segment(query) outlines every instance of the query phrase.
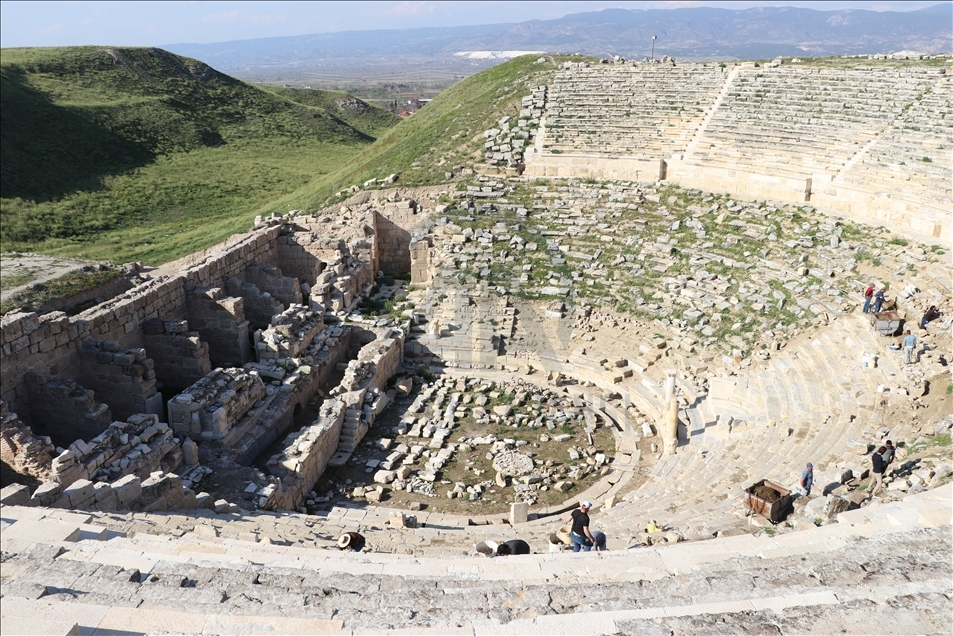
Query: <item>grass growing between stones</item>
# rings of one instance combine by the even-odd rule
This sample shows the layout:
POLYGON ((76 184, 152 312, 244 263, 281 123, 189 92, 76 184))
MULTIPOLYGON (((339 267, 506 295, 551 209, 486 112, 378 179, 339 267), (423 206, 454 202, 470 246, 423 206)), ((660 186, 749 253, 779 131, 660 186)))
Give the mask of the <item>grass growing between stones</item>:
MULTIPOLYGON (((639 318, 655 320, 693 337, 701 347, 710 345, 747 354, 814 322, 818 313, 837 312, 856 285, 854 272, 857 254, 880 255, 887 247, 878 234, 844 221, 825 218, 811 208, 792 205, 773 207, 763 202, 748 203, 675 186, 572 179, 541 185, 510 180, 494 187, 505 188, 505 198, 471 207, 455 206, 446 213, 454 232, 489 230, 493 235, 493 246, 473 241, 451 248, 456 263, 452 283, 466 288, 484 282, 505 288, 508 293, 529 300, 563 300, 570 308, 588 304, 639 318), (521 249, 511 242, 517 236, 526 243, 537 243, 536 251, 521 249), (829 247, 831 234, 838 234, 848 249, 829 247), (550 295, 547 288, 569 290, 565 298, 550 295), (530 210, 526 217, 514 213, 519 205, 530 210)), ((495 184, 490 177, 470 180, 477 185, 495 184)))
POLYGON ((950 434, 942 434, 927 438, 922 438, 910 446, 908 450, 910 454, 920 453, 932 449, 940 449, 948 447, 953 443, 953 439, 950 434))
MULTIPOLYGON (((611 430, 599 425, 593 432, 593 445, 589 445, 581 409, 563 405, 564 398, 551 394, 539 401, 527 397, 525 388, 507 385, 487 386, 483 381, 469 381, 465 389, 458 385, 446 389, 445 397, 458 392, 464 396, 457 406, 467 413, 456 419, 445 444, 454 446, 454 456, 438 472, 434 484, 435 496, 393 488, 394 484, 386 485, 382 505, 409 509, 415 502, 428 511, 466 515, 497 514, 509 512, 509 504, 528 496, 533 498, 531 510, 562 503, 586 489, 600 478, 602 467, 582 468, 588 465, 587 459, 599 452, 611 457, 614 453, 615 441, 611 430), (540 481, 531 485, 517 477, 509 477, 506 488, 496 484, 493 459, 486 454, 493 452, 493 444, 473 443, 477 439, 491 436, 533 458, 540 481), (568 418, 550 429, 545 424, 529 425, 528 419, 568 418), (493 407, 510 405, 513 413, 494 422, 493 407), (474 417, 473 408, 483 408, 490 416, 490 421, 480 421, 474 417), (555 490, 555 484, 563 480, 571 481, 573 486, 563 491, 555 490), (472 500, 465 488, 479 486, 483 492, 472 500), (556 442, 554 436, 562 434, 571 435, 569 439, 556 442), (580 456, 573 460, 568 453, 574 447, 580 456), (455 489, 462 491, 451 499, 446 493, 455 489), (578 473, 569 477, 574 467, 578 473)), ((345 496, 356 487, 373 484, 373 471, 367 473, 363 467, 368 460, 382 460, 399 445, 422 446, 432 458, 438 451, 429 447, 430 438, 397 434, 397 428, 416 394, 423 389, 420 384, 422 376, 414 376, 415 390, 413 396, 399 398, 383 412, 360 445, 352 461, 342 468, 329 470, 314 488, 319 494, 331 490, 345 496), (382 438, 393 440, 390 449, 384 451, 379 444, 382 438)), ((424 455, 412 464, 413 471, 423 471, 429 456, 424 455)), ((436 417, 429 407, 425 413, 430 417, 436 417)), ((440 410, 446 408, 448 401, 442 400, 440 410)))

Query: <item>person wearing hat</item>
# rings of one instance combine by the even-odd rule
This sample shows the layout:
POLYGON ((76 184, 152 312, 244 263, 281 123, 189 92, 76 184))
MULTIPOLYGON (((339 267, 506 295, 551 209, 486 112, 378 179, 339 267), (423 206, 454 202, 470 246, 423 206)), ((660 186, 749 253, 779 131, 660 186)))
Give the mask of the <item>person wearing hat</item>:
POLYGON ((802 473, 799 484, 799 493, 803 496, 809 496, 810 494, 813 483, 813 463, 807 463, 805 469, 802 473))
POLYGON ((365 546, 365 538, 360 534, 356 532, 348 532, 340 536, 337 543, 339 550, 343 551, 358 552, 362 551, 365 546))
POLYGON ((573 546, 573 552, 586 551, 590 551, 595 541, 589 527, 590 523, 590 519, 588 513, 592 506, 591 502, 587 500, 581 503, 579 508, 573 511, 566 522, 572 524, 571 529, 570 536, 573 546))

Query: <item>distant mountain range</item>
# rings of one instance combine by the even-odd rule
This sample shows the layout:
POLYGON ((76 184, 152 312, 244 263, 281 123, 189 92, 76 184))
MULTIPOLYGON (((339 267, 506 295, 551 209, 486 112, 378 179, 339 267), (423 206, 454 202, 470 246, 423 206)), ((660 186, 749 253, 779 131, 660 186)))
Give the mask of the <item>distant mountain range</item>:
POLYGON ((766 7, 738 10, 701 7, 667 10, 632 10, 614 9, 574 14, 553 20, 534 20, 520 23, 454 27, 344 32, 235 41, 209 44, 171 44, 162 47, 175 53, 196 58, 224 71, 253 68, 308 65, 318 60, 336 61, 404 57, 445 58, 462 51, 544 50, 548 52, 580 53, 598 56, 617 55, 636 59, 650 55, 653 35, 657 36, 654 54, 686 59, 762 59, 782 55, 818 56, 890 52, 903 50, 927 53, 948 53, 953 51, 953 5, 946 3, 911 12, 879 12, 863 10, 820 11, 793 7, 766 7))

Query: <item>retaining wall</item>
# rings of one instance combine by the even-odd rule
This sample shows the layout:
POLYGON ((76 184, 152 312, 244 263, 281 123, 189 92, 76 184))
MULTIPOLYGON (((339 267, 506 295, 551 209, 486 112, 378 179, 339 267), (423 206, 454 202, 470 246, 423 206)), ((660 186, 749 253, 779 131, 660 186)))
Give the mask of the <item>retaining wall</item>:
POLYGON ((277 238, 281 228, 274 225, 256 229, 249 233, 229 240, 213 250, 199 262, 187 267, 181 275, 148 281, 104 303, 72 317, 59 312, 42 315, 19 312, 5 315, 0 322, 0 361, 4 370, 0 377, 0 396, 24 421, 32 422, 32 413, 24 374, 32 371, 49 379, 82 378, 82 343, 88 340, 117 340, 121 349, 145 347, 145 340, 142 324, 151 318, 187 320, 186 296, 194 288, 223 286, 226 280, 233 277, 243 277, 246 266, 258 263, 277 265, 277 238))

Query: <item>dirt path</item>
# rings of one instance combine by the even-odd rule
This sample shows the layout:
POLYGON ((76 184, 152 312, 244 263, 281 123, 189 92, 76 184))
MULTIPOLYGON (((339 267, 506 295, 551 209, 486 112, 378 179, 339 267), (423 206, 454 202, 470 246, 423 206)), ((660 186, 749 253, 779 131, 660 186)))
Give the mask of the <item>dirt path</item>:
POLYGON ((31 284, 41 283, 59 278, 72 271, 81 269, 85 266, 92 265, 98 266, 100 262, 73 258, 64 258, 38 254, 0 254, 0 299, 8 299, 31 284))

